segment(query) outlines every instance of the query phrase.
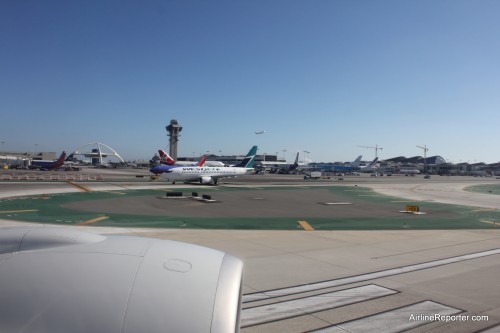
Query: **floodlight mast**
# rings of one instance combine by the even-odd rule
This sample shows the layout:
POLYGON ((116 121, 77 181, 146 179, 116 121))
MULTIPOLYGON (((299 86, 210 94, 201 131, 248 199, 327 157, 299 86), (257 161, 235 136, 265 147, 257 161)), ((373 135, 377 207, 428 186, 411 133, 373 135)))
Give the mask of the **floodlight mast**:
POLYGON ((424 150, 424 173, 427 173, 427 165, 426 154, 429 149, 425 144, 422 148, 422 146, 418 146, 417 144, 416 148, 417 147, 424 150))
POLYGON ((378 147, 378 145, 375 145, 375 147, 369 146, 363 146, 359 145, 359 147, 371 149, 374 149, 375 151, 375 157, 378 157, 378 153, 377 155, 378 150, 382 150, 383 149, 382 147, 378 147))

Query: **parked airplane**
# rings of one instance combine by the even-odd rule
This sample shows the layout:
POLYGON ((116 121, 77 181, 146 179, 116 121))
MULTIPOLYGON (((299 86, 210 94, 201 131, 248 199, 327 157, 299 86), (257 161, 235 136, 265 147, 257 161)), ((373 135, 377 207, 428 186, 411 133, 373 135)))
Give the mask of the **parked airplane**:
POLYGON ((354 161, 349 163, 346 165, 333 164, 327 163, 329 164, 324 164, 316 165, 315 168, 327 171, 336 172, 352 172, 360 169, 360 163, 363 155, 359 155, 354 161))
POLYGON ((420 172, 417 168, 411 167, 402 167, 404 168, 400 168, 399 171, 400 174, 409 175, 420 174, 420 172))
POLYGON ((254 161, 257 151, 257 146, 253 146, 248 153, 243 161, 234 167, 205 167, 193 166, 159 165, 150 169, 150 173, 159 174, 168 181, 172 181, 173 185, 177 181, 192 182, 197 181, 201 184, 210 184, 217 185, 219 178, 227 178, 234 177, 246 174, 248 171, 253 170, 254 161))
POLYGON ((282 174, 289 174, 294 173, 297 168, 299 164, 298 162, 299 158, 299 152, 297 152, 296 158, 293 164, 290 164, 282 166, 278 169, 277 173, 282 174))
POLYGON ((65 151, 64 150, 57 160, 32 160, 30 166, 31 170, 32 169, 51 170, 59 168, 64 164, 66 155, 65 151))
POLYGON ((376 165, 378 161, 378 157, 377 156, 374 160, 367 165, 365 166, 360 166, 358 171, 361 172, 366 172, 364 173, 371 172, 375 172, 376 168, 377 169, 376 165))

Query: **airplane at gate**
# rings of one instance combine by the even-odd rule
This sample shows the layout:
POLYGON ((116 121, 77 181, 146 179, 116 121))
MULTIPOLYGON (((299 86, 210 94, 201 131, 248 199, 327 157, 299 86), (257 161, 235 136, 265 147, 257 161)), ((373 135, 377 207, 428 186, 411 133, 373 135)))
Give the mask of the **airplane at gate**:
POLYGON ((400 168, 399 173, 402 174, 407 175, 411 175, 420 174, 420 172, 417 168, 413 167, 402 167, 404 168, 400 168))
POLYGON ((326 164, 320 165, 315 168, 320 169, 327 171, 334 172, 350 172, 355 171, 360 169, 360 163, 363 155, 359 155, 355 160, 351 162, 346 165, 330 164, 326 164))
POLYGON ((150 172, 157 174, 166 179, 174 184, 176 181, 193 182, 197 181, 201 184, 208 184, 217 185, 219 178, 229 178, 244 175, 248 172, 253 169, 254 160, 257 152, 257 146, 253 146, 248 153, 242 162, 232 167, 202 167, 198 166, 160 165, 154 167, 150 169, 150 172))
POLYGON ((378 161, 378 157, 377 156, 374 160, 367 165, 365 166, 361 166, 359 170, 361 172, 367 173, 370 172, 375 172, 376 168, 377 169, 376 165, 378 161))
POLYGON ((291 174, 295 172, 299 165, 298 161, 299 159, 299 152, 297 152, 296 158, 293 164, 288 164, 279 168, 278 173, 281 174, 291 174))
POLYGON ((51 170, 59 168, 64 164, 66 155, 65 151, 64 150, 57 160, 32 160, 30 166, 31 170, 32 169, 51 170))

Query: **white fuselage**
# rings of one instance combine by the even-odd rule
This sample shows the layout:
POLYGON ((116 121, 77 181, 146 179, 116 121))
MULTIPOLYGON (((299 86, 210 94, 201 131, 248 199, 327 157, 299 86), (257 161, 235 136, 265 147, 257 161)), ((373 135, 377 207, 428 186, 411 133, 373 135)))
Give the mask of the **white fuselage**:
POLYGON ((253 170, 253 168, 229 167, 207 167, 187 166, 185 167, 179 167, 173 168, 168 172, 162 173, 161 176, 169 181, 198 181, 205 184, 216 183, 218 178, 223 178, 234 177, 246 174, 249 170, 253 170))
POLYGON ((420 171, 418 169, 414 168, 401 168, 399 171, 400 174, 420 174, 420 171))
MULTIPOLYGON (((204 166, 211 167, 224 167, 224 163, 223 163, 219 161, 206 161, 204 166)), ((190 161, 175 161, 174 165, 185 166, 196 166, 196 162, 190 161)))

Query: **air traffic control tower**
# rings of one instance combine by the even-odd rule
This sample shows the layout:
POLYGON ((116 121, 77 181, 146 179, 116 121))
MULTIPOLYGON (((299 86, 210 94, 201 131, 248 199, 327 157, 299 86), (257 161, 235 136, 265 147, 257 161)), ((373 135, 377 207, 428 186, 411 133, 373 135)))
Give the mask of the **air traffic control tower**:
POLYGON ((180 126, 177 120, 173 119, 170 121, 170 125, 167 125, 166 128, 169 138, 169 153, 171 157, 175 160, 177 160, 177 143, 179 140, 180 134, 178 133, 182 131, 182 126, 180 126))

